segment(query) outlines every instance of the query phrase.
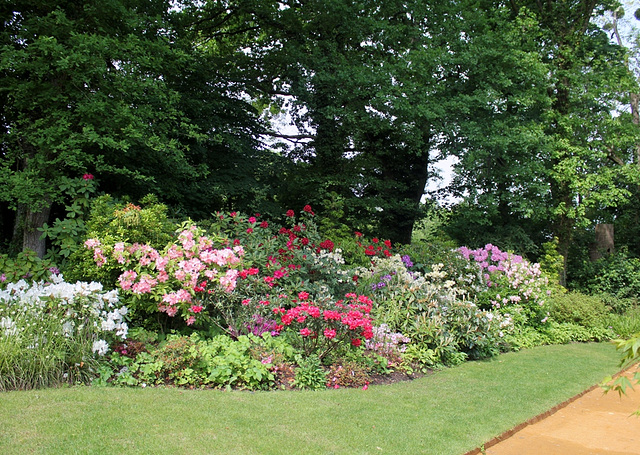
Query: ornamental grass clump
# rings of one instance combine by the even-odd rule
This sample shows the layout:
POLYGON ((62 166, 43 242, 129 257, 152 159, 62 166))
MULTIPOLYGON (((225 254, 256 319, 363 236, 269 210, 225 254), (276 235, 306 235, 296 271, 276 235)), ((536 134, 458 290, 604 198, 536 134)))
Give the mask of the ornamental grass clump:
POLYGON ((43 282, 28 284, 23 280, 9 284, 5 290, 0 291, 0 390, 28 389, 60 385, 65 383, 88 382, 95 373, 101 357, 109 351, 109 341, 126 338, 128 329, 124 318, 128 309, 120 304, 117 291, 103 292, 101 284, 93 282, 65 283, 61 275, 53 275, 49 284, 43 282))

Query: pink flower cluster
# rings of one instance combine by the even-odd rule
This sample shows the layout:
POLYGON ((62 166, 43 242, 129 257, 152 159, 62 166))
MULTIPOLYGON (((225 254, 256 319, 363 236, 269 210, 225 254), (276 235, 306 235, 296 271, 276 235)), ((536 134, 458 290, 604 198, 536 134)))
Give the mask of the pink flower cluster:
MULTIPOLYGON (((230 248, 214 249, 212 241, 208 238, 197 234, 196 228, 192 227, 181 232, 178 236, 177 242, 169 245, 162 254, 149 245, 117 243, 112 249, 112 257, 119 264, 129 268, 122 273, 118 279, 119 286, 124 290, 139 295, 148 295, 158 300, 158 309, 172 317, 180 312, 189 325, 196 322, 196 314, 202 313, 204 306, 193 303, 199 293, 218 286, 226 292, 232 292, 235 288, 239 272, 234 268, 240 265, 244 250, 240 245, 230 248)), ((90 239, 85 242, 85 246, 94 251, 94 259, 99 267, 103 266, 107 261, 99 239, 90 239)))
POLYGON ((532 305, 538 309, 532 311, 538 319, 543 312, 541 308, 545 302, 544 297, 550 294, 550 290, 546 289, 548 285, 548 278, 542 274, 539 264, 531 264, 521 256, 501 251, 494 245, 488 244, 483 248, 472 250, 466 247, 462 247, 457 251, 468 260, 474 261, 480 268, 484 282, 490 290, 489 302, 494 309, 498 309, 513 305, 532 305))

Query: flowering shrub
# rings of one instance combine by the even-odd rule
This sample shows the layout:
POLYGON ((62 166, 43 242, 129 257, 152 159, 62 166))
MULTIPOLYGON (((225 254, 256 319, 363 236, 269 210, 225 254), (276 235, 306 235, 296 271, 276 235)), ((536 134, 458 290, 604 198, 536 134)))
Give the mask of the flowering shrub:
POLYGON ((372 320, 369 316, 373 302, 366 296, 353 293, 346 294, 344 300, 319 299, 314 302, 309 299, 309 293, 302 292, 298 294, 297 305, 287 310, 283 308, 273 308, 274 313, 280 314, 282 327, 290 329, 292 345, 302 351, 306 355, 316 354, 320 359, 338 347, 352 345, 358 347, 362 345, 363 340, 370 340, 373 336, 372 320))
POLYGON ((101 283, 90 282, 65 283, 61 275, 53 275, 50 283, 41 282, 28 285, 24 280, 9 284, 5 290, 0 291, 0 390, 19 388, 31 388, 88 379, 98 365, 96 359, 109 351, 109 340, 126 338, 128 327, 124 318, 128 309, 120 304, 116 290, 103 292, 101 283))
POLYGON ((442 264, 433 264, 431 272, 424 273, 408 270, 414 266, 409 255, 394 255, 388 258, 377 259, 368 279, 362 279, 361 286, 365 289, 369 287, 377 304, 372 311, 372 315, 378 324, 384 324, 390 332, 398 332, 411 339, 406 349, 413 353, 424 352, 417 358, 417 362, 454 363, 453 358, 463 357, 482 358, 497 353, 503 332, 510 329, 512 324, 509 316, 479 309, 473 302, 466 300, 467 291, 458 288, 455 281, 449 278, 442 264))
POLYGON ((551 293, 547 277, 542 274, 539 264, 532 264, 520 256, 511 253, 503 252, 491 244, 487 244, 484 248, 473 250, 463 247, 459 249, 460 254, 466 259, 475 263, 479 269, 479 279, 484 285, 484 289, 475 296, 480 308, 507 313, 518 318, 518 323, 534 325, 546 322, 548 315, 548 306, 545 301, 551 293))
MULTIPOLYGON (((343 295, 356 289, 351 274, 346 268, 340 251, 333 242, 322 238, 318 233, 311 208, 307 205, 297 218, 294 210, 289 210, 286 215, 287 226, 279 226, 274 223, 260 221, 260 215, 248 216, 235 212, 227 214, 218 213, 216 218, 207 227, 207 231, 222 234, 230 243, 243 247, 242 267, 239 271, 234 292, 224 294, 219 290, 211 290, 206 297, 207 306, 215 310, 213 322, 219 320, 219 326, 233 336, 255 332, 263 329, 255 321, 261 321, 268 325, 277 318, 273 311, 274 307, 287 310, 296 305, 297 296, 301 293, 337 300, 332 296, 343 295)), ((277 328, 269 331, 275 333, 281 330, 277 328)))
POLYGON ((411 341, 409 338, 398 332, 392 332, 386 324, 382 324, 377 327, 373 327, 373 337, 365 342, 365 348, 376 353, 378 355, 385 358, 391 364, 400 364, 402 360, 402 354, 406 349, 406 344, 411 341))
POLYGON ((157 306, 157 310, 165 313, 171 317, 180 314, 188 326, 194 324, 205 308, 204 300, 200 296, 219 288, 230 294, 235 289, 238 272, 235 268, 240 262, 244 251, 241 246, 214 248, 214 241, 203 235, 196 226, 185 225, 177 237, 177 241, 170 244, 160 253, 151 246, 144 244, 129 245, 123 242, 112 245, 102 245, 99 239, 90 239, 85 242, 85 246, 93 251, 93 257, 99 267, 104 265, 109 261, 119 263, 124 271, 118 278, 118 284, 121 289, 136 296, 149 296, 157 306))

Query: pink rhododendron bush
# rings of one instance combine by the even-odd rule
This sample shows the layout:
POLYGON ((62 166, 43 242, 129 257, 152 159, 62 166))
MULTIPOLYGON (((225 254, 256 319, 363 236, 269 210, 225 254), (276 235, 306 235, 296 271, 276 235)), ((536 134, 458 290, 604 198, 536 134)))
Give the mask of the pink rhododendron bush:
POLYGON ((530 325, 537 325, 546 323, 549 315, 549 299, 551 295, 551 289, 548 278, 542 274, 539 264, 532 264, 521 256, 502 251, 494 245, 488 244, 483 248, 472 250, 463 246, 458 250, 464 258, 474 263, 478 268, 478 276, 479 288, 476 296, 476 300, 479 306, 485 309, 496 311, 502 314, 517 318, 525 324, 530 325))
MULTIPOLYGON (((469 359, 482 359, 527 343, 513 341, 526 334, 531 344, 552 342, 558 327, 549 317, 549 284, 539 266, 491 245, 475 250, 466 248, 444 251, 438 256, 458 259, 439 262, 409 245, 399 249, 389 241, 355 232, 352 238, 339 241, 320 231, 312 207, 306 206, 298 212, 289 209, 280 221, 264 219, 260 214, 218 213, 211 219, 196 223, 188 221, 175 226, 175 234, 167 233, 166 211, 156 203, 151 210, 135 205, 113 205, 104 197, 88 222, 90 228, 81 248, 71 256, 66 268, 104 282, 94 285, 112 289, 106 302, 115 309, 82 306, 82 311, 52 303, 66 301, 55 293, 45 299, 46 317, 64 314, 59 330, 64 338, 83 328, 81 355, 59 369, 61 377, 91 364, 87 379, 98 385, 156 386, 170 384, 179 386, 252 389, 368 387, 371 381, 383 381, 390 372, 404 373, 407 378, 440 365, 453 365, 469 359), (163 233, 145 242, 155 226, 162 227, 163 233), (112 331, 116 336, 100 337, 100 330, 112 331), (129 242, 128 231, 138 240, 129 242), (99 331, 86 331, 90 324, 99 331)), ((0 298, 0 349, 15 342, 21 323, 10 312, 16 305, 0 298)), ((43 342, 36 338, 22 340, 22 350, 43 342)), ((62 278, 50 277, 50 283, 60 283, 62 278)))

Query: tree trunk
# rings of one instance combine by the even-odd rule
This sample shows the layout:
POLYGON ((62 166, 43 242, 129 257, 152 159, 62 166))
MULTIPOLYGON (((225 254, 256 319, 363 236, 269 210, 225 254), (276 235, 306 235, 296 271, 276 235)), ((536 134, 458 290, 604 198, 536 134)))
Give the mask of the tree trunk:
POLYGON ((46 201, 46 205, 39 211, 33 211, 29 208, 26 209, 24 217, 23 240, 23 250, 32 249, 39 258, 43 258, 46 252, 46 240, 41 238, 42 233, 37 229, 42 227, 49 219, 51 208, 51 202, 46 201))

